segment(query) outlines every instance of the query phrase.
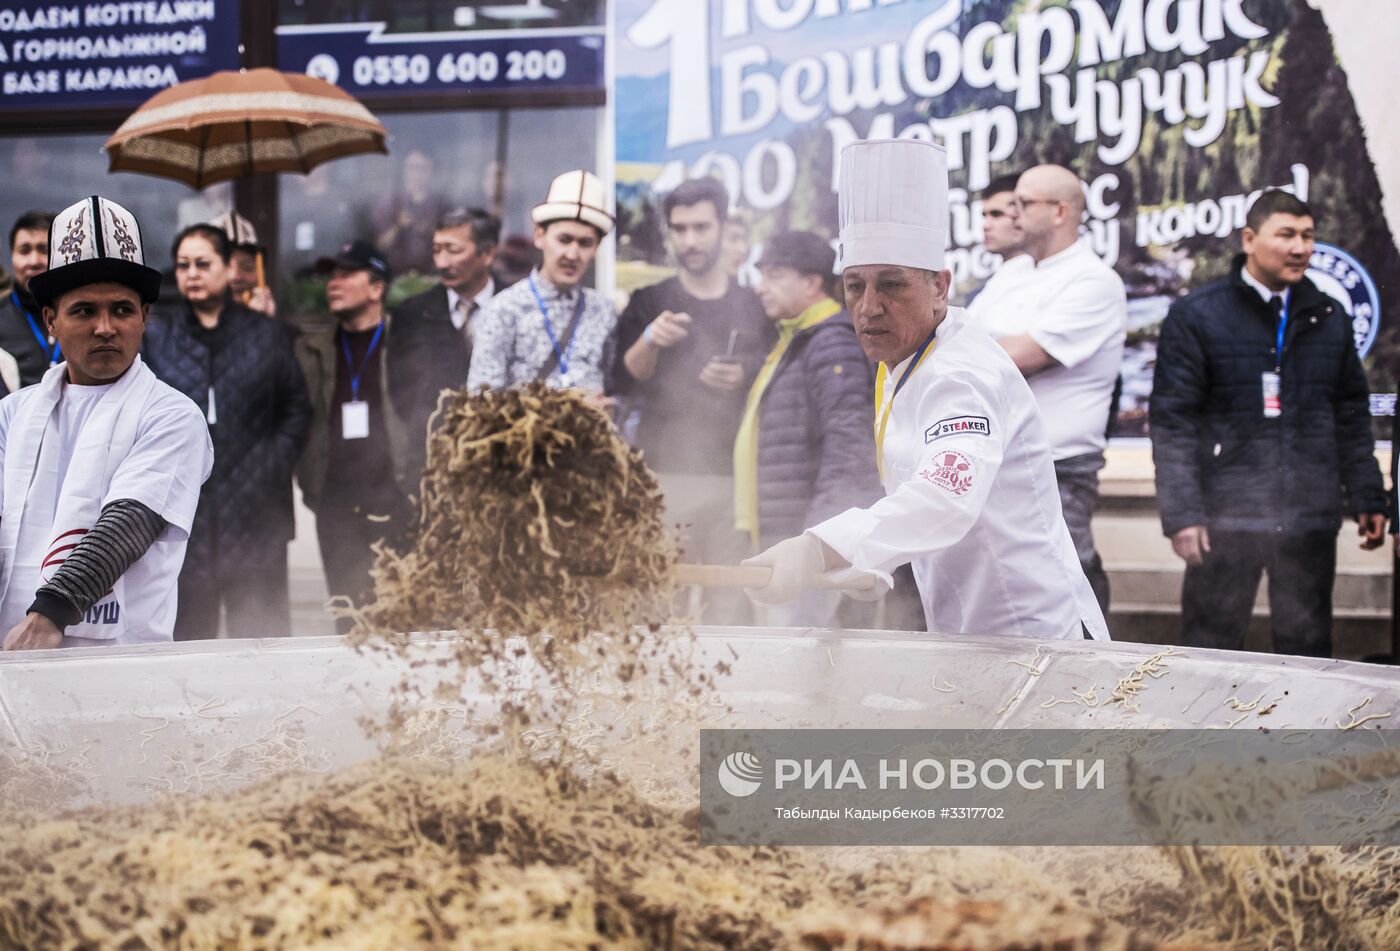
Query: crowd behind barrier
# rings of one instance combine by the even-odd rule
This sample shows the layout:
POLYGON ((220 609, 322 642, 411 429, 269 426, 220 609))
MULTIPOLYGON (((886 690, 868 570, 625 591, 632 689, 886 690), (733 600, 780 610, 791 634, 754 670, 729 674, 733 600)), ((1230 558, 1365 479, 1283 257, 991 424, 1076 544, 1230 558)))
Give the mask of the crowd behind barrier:
MULTIPOLYGON (((400 544, 413 533, 428 422, 442 388, 542 384, 581 389, 603 406, 657 474, 688 561, 731 565, 828 518, 882 497, 874 430, 876 367, 863 350, 828 236, 790 231, 769 235, 754 261, 752 223, 715 178, 688 180, 664 197, 661 209, 677 267, 674 275, 613 301, 587 285, 596 254, 614 226, 603 184, 585 169, 559 175, 532 213, 533 242, 502 241, 502 221, 482 209, 454 207, 432 190, 432 162, 417 152, 405 163, 403 187, 377 203, 372 235, 350 236, 314 264, 325 280, 324 313, 281 309, 266 281, 265 250, 249 222, 234 211, 179 232, 172 247, 174 290, 150 311, 140 349, 145 365, 203 413, 214 450, 212 473, 201 489, 179 580, 174 639, 290 635, 287 551, 294 532, 294 485, 313 513, 329 593, 356 602, 367 596, 375 543, 400 544), (391 307, 391 282, 404 270, 435 272, 439 282, 391 307)), ((1185 644, 1240 650, 1261 576, 1267 573, 1275 651, 1330 656, 1336 537, 1345 517, 1357 521, 1361 548, 1379 547, 1395 511, 1373 453, 1368 389, 1343 308, 1306 279, 1315 230, 1328 228, 1293 194, 1270 190, 1253 204, 1230 275, 1176 300, 1163 326, 1149 414, 1162 530, 1185 565, 1181 638, 1185 644)), ((1125 286, 1084 239, 1085 185, 1066 167, 1043 165, 991 182, 982 194, 984 244, 1003 262, 967 305, 968 319, 994 339, 1033 391, 1050 444, 1061 509, 1080 564, 1106 616, 1111 592, 1091 528, 1118 397, 1127 319, 1125 286)), ((10 228, 10 287, 0 302, 0 386, 6 394, 34 385, 64 357, 29 283, 48 268, 51 214, 33 210, 10 228)), ((757 605, 739 593, 696 590, 676 607, 707 623, 829 627, 869 625, 873 606, 812 590, 786 605, 757 605)), ((885 597, 884 625, 916 630, 924 625, 911 575, 905 570, 885 597)), ((978 431, 988 420, 952 414, 925 435, 978 431)))

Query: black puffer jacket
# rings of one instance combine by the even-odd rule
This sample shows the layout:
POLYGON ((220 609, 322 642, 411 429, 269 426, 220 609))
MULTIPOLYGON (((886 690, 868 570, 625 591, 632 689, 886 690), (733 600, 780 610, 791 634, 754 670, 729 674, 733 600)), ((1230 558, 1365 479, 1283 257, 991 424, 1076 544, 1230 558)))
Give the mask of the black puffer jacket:
POLYGON ((228 302, 214 331, 204 329, 184 303, 151 313, 143 343, 143 357, 157 377, 193 400, 208 417, 211 383, 217 420, 210 428, 215 452, 212 474, 203 486, 185 560, 185 571, 208 572, 213 576, 265 564, 270 555, 280 554, 293 535, 292 474, 311 427, 311 409, 302 372, 293 354, 290 331, 279 322, 228 302))
POLYGON ((793 536, 851 507, 870 505, 883 495, 876 466, 873 438, 873 372, 861 349, 849 316, 844 311, 795 335, 764 393, 758 409, 758 470, 760 542, 765 547, 781 539, 793 536))
POLYGON ((1291 289, 1286 342, 1281 360, 1276 354, 1276 318, 1255 289, 1240 277, 1244 256, 1236 257, 1229 277, 1203 287, 1172 306, 1161 331, 1149 416, 1161 520, 1167 536, 1193 524, 1235 531, 1279 532, 1336 531, 1344 514, 1384 512, 1386 497, 1374 450, 1367 385, 1345 309, 1305 279, 1291 289), (1263 374, 1281 366, 1281 417, 1264 418, 1263 374))

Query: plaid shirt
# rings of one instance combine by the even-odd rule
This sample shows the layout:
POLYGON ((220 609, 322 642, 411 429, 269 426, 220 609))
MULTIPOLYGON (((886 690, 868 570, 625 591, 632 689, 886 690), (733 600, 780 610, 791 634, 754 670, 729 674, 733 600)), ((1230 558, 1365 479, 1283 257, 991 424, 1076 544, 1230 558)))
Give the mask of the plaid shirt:
POLYGON ((474 319, 474 340, 467 386, 473 390, 483 385, 498 389, 533 381, 554 359, 556 350, 529 280, 533 281, 547 308, 549 321, 566 359, 558 361, 545 380, 552 387, 569 386, 592 392, 605 392, 616 345, 616 312, 604 296, 594 289, 577 286, 562 294, 534 269, 530 277, 498 293, 474 319), (564 342, 567 330, 577 307, 580 292, 583 296, 583 307, 571 345, 564 342))

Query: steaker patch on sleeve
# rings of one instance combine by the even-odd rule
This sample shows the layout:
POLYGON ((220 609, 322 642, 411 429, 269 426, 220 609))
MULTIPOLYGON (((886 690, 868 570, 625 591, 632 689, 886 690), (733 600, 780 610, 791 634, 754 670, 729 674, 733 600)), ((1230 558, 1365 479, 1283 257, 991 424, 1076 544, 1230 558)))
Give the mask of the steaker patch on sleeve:
POLYGON ((938 439, 947 436, 967 434, 987 436, 991 435, 988 417, 966 415, 947 418, 936 422, 925 430, 925 444, 929 444, 938 439))

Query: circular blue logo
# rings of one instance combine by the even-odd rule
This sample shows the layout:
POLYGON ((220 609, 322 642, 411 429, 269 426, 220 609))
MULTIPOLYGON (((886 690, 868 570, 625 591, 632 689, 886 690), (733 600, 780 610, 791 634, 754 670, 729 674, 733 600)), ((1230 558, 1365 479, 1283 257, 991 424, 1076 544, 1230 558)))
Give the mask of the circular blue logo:
POLYGON ((1350 319, 1358 355, 1364 358, 1375 343, 1381 320, 1381 308, 1379 294, 1371 277, 1355 258, 1342 249, 1322 243, 1316 243, 1306 275, 1322 292, 1342 303, 1350 319))

